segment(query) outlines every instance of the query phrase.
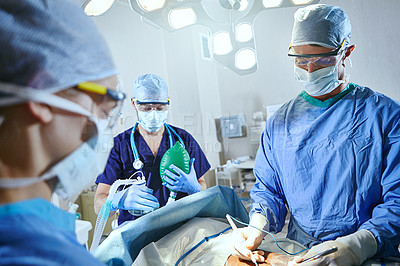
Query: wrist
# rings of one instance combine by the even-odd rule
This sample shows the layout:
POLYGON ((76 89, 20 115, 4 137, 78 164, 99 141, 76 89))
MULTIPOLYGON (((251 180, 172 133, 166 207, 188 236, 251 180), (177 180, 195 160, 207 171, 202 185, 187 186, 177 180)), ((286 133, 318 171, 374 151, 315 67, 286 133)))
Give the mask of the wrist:
POLYGON ((194 194, 201 191, 201 187, 200 183, 198 183, 197 179, 196 182, 193 187, 191 192, 188 193, 190 194, 194 194))
MULTIPOLYGON (((263 215, 260 213, 255 213, 251 216, 249 224, 251 227, 255 227, 262 230, 267 231, 269 230, 269 222, 267 218, 263 215)), ((263 236, 267 233, 263 232, 262 233, 263 236)))
POLYGON ((362 229, 354 233, 343 237, 336 238, 336 241, 344 243, 348 245, 353 252, 358 258, 359 260, 356 264, 360 264, 370 257, 374 256, 377 251, 377 244, 374 235, 369 231, 365 229, 362 229))

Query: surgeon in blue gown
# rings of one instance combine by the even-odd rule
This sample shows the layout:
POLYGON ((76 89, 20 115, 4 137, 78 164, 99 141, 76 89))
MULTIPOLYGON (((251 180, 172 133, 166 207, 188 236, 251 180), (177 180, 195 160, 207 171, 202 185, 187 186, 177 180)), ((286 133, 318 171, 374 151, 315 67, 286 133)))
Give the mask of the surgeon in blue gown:
MULTIPOLYGON (((400 103, 369 88, 348 81, 345 73, 346 61, 355 47, 350 44, 351 28, 347 14, 338 7, 320 4, 303 7, 296 12, 289 55, 293 59, 295 76, 304 89, 297 97, 286 103, 269 119, 262 135, 254 170, 256 182, 251 192, 252 203, 250 225, 275 233, 282 230, 287 210, 291 213, 287 237, 312 248, 296 262, 336 246, 338 251, 322 258, 300 265, 357 265, 371 257, 399 256, 398 248, 400 240, 400 103)), ((253 250, 260 244, 263 234, 257 229, 247 227, 242 230, 247 248, 253 250)))
POLYGON ((132 210, 148 212, 163 206, 167 203, 171 190, 178 191, 176 201, 189 194, 193 194, 207 188, 203 175, 210 169, 210 165, 196 140, 186 131, 177 127, 164 124, 166 123, 170 101, 166 82, 160 77, 154 74, 145 74, 138 77, 134 82, 132 104, 139 120, 135 125, 114 138, 114 146, 109 157, 105 171, 97 179, 98 186, 95 196, 95 212, 99 212, 109 194, 110 186, 118 179, 127 179, 140 169, 143 173, 146 180, 146 186, 133 185, 116 193, 112 199, 111 211, 119 210, 118 224, 135 219, 132 210), (170 137, 174 144, 181 139, 191 159, 189 175, 175 168, 176 175, 167 169, 163 177, 166 182, 162 181, 160 174, 160 165, 161 159, 170 146, 170 137), (134 152, 136 148, 139 158, 135 157, 134 152), (140 167, 136 168, 138 162, 140 167), (135 129, 132 137, 132 130, 135 129))
POLYGON ((77 241, 75 230, 76 215, 65 211, 57 207, 50 202, 53 193, 73 202, 82 190, 88 185, 103 171, 113 143, 111 127, 116 123, 108 114, 124 99, 124 93, 116 91, 117 83, 117 72, 106 43, 99 33, 91 19, 87 17, 79 6, 71 1, 37 0, 1 0, 0 5, 0 188, 0 265, 103 265, 90 254, 84 246, 77 241), (89 86, 98 88, 98 92, 88 91, 89 86))

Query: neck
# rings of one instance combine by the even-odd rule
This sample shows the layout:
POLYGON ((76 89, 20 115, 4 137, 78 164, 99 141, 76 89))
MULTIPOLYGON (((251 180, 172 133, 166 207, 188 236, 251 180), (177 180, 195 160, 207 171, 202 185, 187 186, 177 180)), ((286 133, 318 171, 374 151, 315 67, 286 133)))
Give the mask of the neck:
POLYGON ((310 96, 318 100, 323 101, 327 100, 334 97, 335 96, 344 90, 348 84, 349 83, 342 83, 335 89, 331 92, 327 94, 319 96, 310 96))
MULTIPOLYGON (((43 145, 41 141, 40 131, 35 125, 23 126, 19 125, 19 128, 10 127, 0 133, 1 148, 0 151, 0 178, 6 177, 10 178, 17 177, 36 177, 41 175, 47 168, 50 163, 49 156, 44 152, 43 145)), ((50 200, 51 196, 51 190, 47 183, 43 181, 30 186, 14 189, 4 189, 0 188, 0 203, 13 202, 32 198, 41 197, 50 200)))

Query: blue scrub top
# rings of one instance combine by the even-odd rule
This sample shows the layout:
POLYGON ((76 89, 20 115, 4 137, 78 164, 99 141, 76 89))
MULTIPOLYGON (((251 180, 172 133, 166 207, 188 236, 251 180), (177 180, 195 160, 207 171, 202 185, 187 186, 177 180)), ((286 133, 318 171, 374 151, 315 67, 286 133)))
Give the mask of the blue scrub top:
POLYGON ((75 215, 64 211, 56 207, 48 201, 43 199, 35 199, 0 205, 0 265, 105 265, 93 257, 76 239, 75 228, 75 215))
MULTIPOLYGON (((136 147, 138 151, 140 159, 144 164, 142 170, 146 178, 146 185, 153 190, 153 194, 159 201, 160 207, 165 206, 169 196, 170 191, 162 185, 159 169, 161 159, 165 152, 170 148, 169 137, 167 130, 165 130, 157 153, 155 157, 144 139, 136 129, 134 136, 136 147)), ((132 128, 131 128, 114 137, 114 146, 111 152, 104 172, 97 177, 96 183, 103 183, 111 185, 118 179, 127 179, 137 170, 133 168, 134 157, 131 146, 130 139, 132 128)), ((194 166, 196 171, 197 179, 201 177, 210 169, 210 165, 200 147, 194 138, 186 131, 177 127, 171 126, 182 139, 191 158, 195 158, 194 166)), ((127 210, 120 210, 118 221, 119 225, 126 221, 135 219, 127 210)), ((178 192, 176 199, 179 199, 187 195, 187 193, 178 192)), ((171 132, 173 143, 178 141, 176 136, 171 132)))
MULTIPOLYGON (((400 103, 370 89, 350 83, 343 92, 326 101, 319 101, 303 92, 294 99, 284 105, 272 116, 268 119, 257 155, 254 171, 256 182, 251 192, 252 204, 251 213, 258 212, 266 216, 270 223, 269 231, 276 232, 281 230, 284 224, 287 204, 291 214, 291 220, 309 235, 321 241, 332 240, 355 232, 361 229, 366 229, 373 233, 378 245, 377 257, 399 256, 398 248, 400 237, 400 103)), ((308 240, 300 233, 292 233, 290 223, 288 236, 306 245, 308 240)))

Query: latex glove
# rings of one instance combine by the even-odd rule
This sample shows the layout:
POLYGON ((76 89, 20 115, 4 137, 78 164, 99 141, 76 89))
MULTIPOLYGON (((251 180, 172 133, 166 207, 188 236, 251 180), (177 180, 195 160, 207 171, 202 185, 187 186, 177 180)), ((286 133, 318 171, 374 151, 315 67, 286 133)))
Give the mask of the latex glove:
POLYGON ((338 251, 315 260, 298 264, 303 266, 320 265, 335 265, 342 266, 359 265, 375 254, 377 250, 377 246, 375 238, 370 231, 363 229, 347 236, 338 238, 333 241, 327 241, 313 247, 303 256, 295 258, 295 262, 300 262, 304 259, 311 257, 332 247, 337 247, 338 251))
POLYGON ((113 196, 111 207, 111 211, 115 211, 116 209, 131 210, 153 211, 159 207, 159 203, 156 197, 152 195, 153 190, 143 185, 136 185, 134 184, 128 188, 118 192, 113 196))
POLYGON ((197 177, 194 166, 195 158, 191 159, 190 172, 187 174, 175 165, 171 164, 169 168, 178 174, 172 172, 167 169, 164 172, 163 179, 166 181, 162 184, 169 189, 173 191, 178 191, 187 193, 192 194, 199 192, 201 190, 201 186, 197 179, 197 177))
POLYGON ((254 213, 250 220, 250 226, 236 230, 238 235, 236 235, 233 240, 234 242, 234 247, 235 251, 239 257, 245 260, 251 260, 250 252, 254 253, 253 254, 257 261, 263 262, 266 259, 262 256, 264 252, 257 251, 259 252, 252 252, 254 250, 260 245, 265 235, 266 234, 256 228, 250 227, 253 226, 267 231, 269 227, 269 223, 266 217, 259 213, 254 213))

